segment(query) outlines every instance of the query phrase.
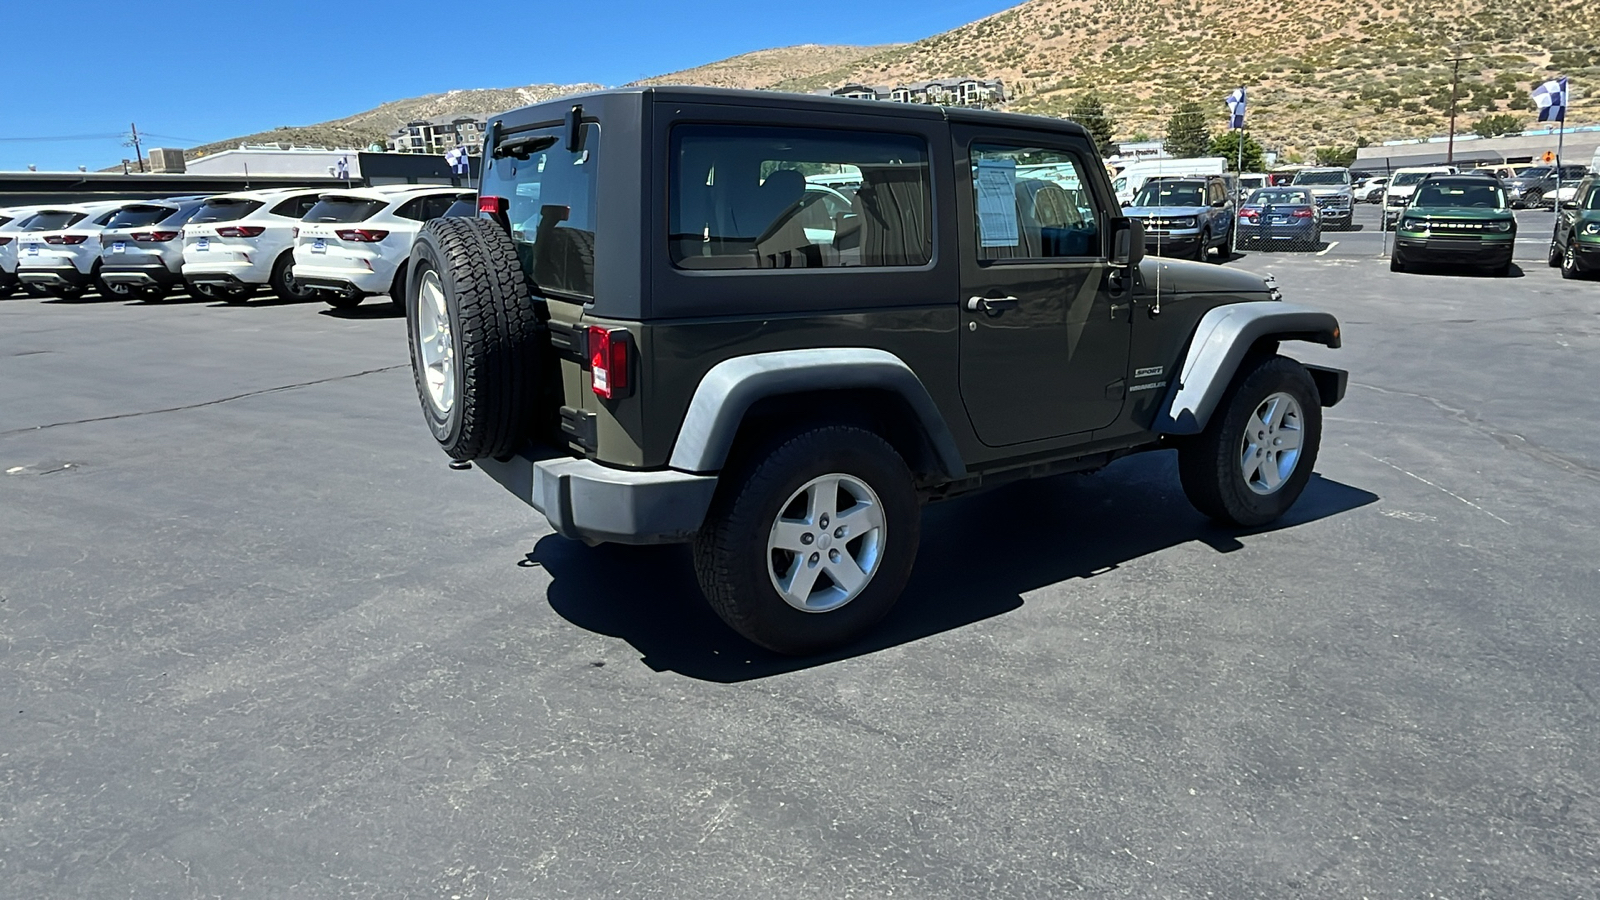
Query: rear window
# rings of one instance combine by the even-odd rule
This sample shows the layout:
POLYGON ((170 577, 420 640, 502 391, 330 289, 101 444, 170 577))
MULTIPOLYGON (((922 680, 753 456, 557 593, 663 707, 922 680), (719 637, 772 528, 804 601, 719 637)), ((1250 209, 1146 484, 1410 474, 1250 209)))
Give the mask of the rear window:
POLYGON ((931 189, 926 141, 916 136, 757 126, 681 125, 672 129, 669 208, 671 262, 683 269, 737 269, 923 266, 932 259, 931 189))
POLYGON ((189 224, 203 224, 232 221, 244 217, 264 205, 261 201, 244 199, 220 199, 218 200, 208 200, 189 220, 189 224))
POLYGON ((116 212, 106 224, 108 228, 123 228, 138 227, 155 224, 162 221, 175 211, 172 207, 149 205, 128 207, 116 212))
POLYGON ((353 223, 367 220, 381 210, 389 203, 385 200, 369 199, 349 197, 323 197, 303 215, 303 221, 314 223, 353 223))
POLYGON ((550 145, 541 147, 544 141, 525 142, 524 135, 515 135, 529 154, 527 159, 504 157, 493 161, 491 181, 485 186, 484 194, 507 199, 507 219, 523 270, 540 293, 549 292, 586 299, 594 297, 596 187, 601 145, 599 126, 585 123, 584 150, 568 152, 557 128, 530 132, 527 138, 549 137, 550 145))
POLYGON ((46 211, 36 215, 28 221, 25 231, 43 231, 67 228, 85 218, 85 213, 61 211, 46 211))

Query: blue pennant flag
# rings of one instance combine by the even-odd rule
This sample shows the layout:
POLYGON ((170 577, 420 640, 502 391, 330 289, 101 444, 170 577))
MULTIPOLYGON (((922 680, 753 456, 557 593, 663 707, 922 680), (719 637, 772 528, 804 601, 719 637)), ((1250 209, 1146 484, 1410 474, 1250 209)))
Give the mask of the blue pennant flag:
POLYGON ((1564 121, 1566 109, 1568 105, 1568 78, 1564 76, 1543 83, 1532 91, 1532 97, 1538 109, 1538 121, 1564 121))
POLYGON ((1229 110, 1229 129, 1244 129, 1246 110, 1246 90, 1242 86, 1228 95, 1225 102, 1229 110))

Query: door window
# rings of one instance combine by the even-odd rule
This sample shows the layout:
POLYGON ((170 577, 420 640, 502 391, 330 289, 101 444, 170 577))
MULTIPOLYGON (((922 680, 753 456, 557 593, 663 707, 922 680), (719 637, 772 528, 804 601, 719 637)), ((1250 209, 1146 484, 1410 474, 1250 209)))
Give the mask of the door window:
POLYGON ((975 143, 971 149, 972 181, 979 261, 1021 260, 1103 256, 1100 230, 1083 163, 1071 153, 1051 149, 975 143))

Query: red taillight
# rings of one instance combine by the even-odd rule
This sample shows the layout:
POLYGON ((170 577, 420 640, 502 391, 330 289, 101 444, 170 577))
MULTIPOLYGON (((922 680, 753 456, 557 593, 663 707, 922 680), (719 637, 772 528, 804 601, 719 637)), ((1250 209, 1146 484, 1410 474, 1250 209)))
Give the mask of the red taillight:
POLYGON ((478 198, 478 211, 496 216, 505 214, 508 207, 508 202, 506 198, 485 195, 478 198))
POLYGON ((178 237, 179 232, 173 231, 156 231, 154 232, 146 232, 134 233, 130 235, 131 239, 136 242, 165 242, 170 241, 178 237))
POLYGON ((1311 218, 1313 215, 1313 211, 1308 208, 1302 208, 1293 211, 1292 216, 1295 218, 1311 218))
POLYGON ((602 398, 611 399, 623 395, 628 386, 628 346, 627 331, 620 329, 611 329, 599 326, 589 326, 587 333, 587 347, 594 393, 602 398))
POLYGON ((53 235, 45 235, 43 239, 46 243, 54 245, 76 245, 84 243, 87 239, 87 235, 77 234, 57 234, 53 235))
POLYGON ((233 238, 252 238, 260 236, 265 230, 265 226, 226 226, 217 228, 217 236, 233 238))
POLYGON ((12 238, 7 236, 0 236, 0 246, 3 246, 11 242, 12 238))
POLYGON ((1246 208, 1241 210, 1239 214, 1241 219, 1246 219, 1253 220, 1258 218, 1260 214, 1259 210, 1246 208))
POLYGON ((338 238, 345 241, 366 243, 383 241, 390 233, 384 230, 348 229, 334 232, 338 238))
POLYGON ((292 238, 297 239, 299 238, 300 230, 297 226, 292 229, 292 238))

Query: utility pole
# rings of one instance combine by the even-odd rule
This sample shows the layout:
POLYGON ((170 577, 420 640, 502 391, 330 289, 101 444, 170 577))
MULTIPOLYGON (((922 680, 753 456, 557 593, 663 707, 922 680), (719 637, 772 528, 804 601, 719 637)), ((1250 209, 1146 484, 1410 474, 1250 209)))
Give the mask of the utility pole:
POLYGON ((1456 116, 1459 68, 1459 63, 1473 57, 1456 57, 1446 60, 1452 64, 1452 81, 1450 107, 1450 114, 1449 135, 1447 149, 1447 164, 1453 164, 1453 149, 1456 126, 1456 116))
POLYGON ((136 123, 130 123, 131 131, 131 139, 130 144, 135 149, 140 173, 144 173, 145 169, 140 141, 137 130, 136 123))

